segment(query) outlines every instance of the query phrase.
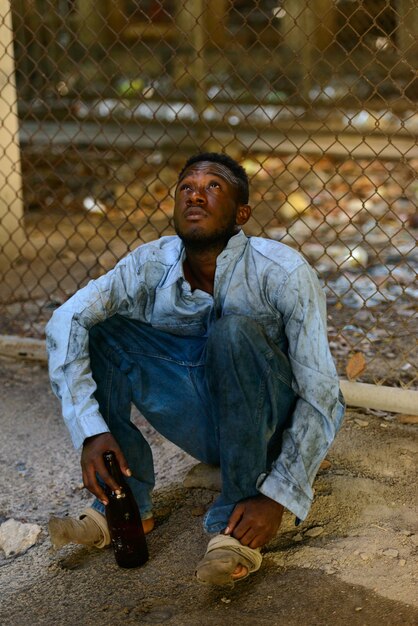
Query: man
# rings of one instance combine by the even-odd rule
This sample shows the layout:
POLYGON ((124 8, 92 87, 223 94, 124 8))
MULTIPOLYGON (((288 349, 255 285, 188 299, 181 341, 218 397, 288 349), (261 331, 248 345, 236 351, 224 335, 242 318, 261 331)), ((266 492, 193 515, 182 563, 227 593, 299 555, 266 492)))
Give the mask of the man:
POLYGON ((84 484, 97 498, 78 520, 51 520, 50 531, 55 546, 74 541, 102 546, 110 542, 103 511, 108 499, 98 477, 113 489, 118 489, 105 470, 102 454, 113 448, 138 503, 146 533, 154 527, 151 494, 155 481, 150 447, 130 419, 131 401, 160 433, 200 461, 221 466, 222 492, 205 515, 204 528, 214 535, 195 573, 200 582, 229 585, 261 567, 261 548, 277 534, 284 507, 304 520, 312 503, 312 482, 341 422, 344 410, 336 373, 327 342, 324 298, 314 272, 299 253, 280 243, 257 237, 247 238, 241 229, 251 215, 246 171, 225 154, 207 153, 190 158, 180 173, 175 195, 174 220, 176 234, 141 246, 121 260, 112 271, 84 287, 55 312, 46 329, 52 387, 62 402, 63 414, 76 448, 82 446, 81 462, 84 484))

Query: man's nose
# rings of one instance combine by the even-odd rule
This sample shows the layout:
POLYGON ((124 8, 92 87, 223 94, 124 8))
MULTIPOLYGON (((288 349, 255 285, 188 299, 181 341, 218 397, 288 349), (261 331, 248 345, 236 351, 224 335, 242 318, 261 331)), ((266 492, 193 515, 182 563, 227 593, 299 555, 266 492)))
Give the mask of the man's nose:
POLYGON ((206 202, 206 193, 205 195, 204 189, 195 187, 197 188, 192 189, 190 193, 188 198, 189 202, 197 204, 202 204, 206 202))

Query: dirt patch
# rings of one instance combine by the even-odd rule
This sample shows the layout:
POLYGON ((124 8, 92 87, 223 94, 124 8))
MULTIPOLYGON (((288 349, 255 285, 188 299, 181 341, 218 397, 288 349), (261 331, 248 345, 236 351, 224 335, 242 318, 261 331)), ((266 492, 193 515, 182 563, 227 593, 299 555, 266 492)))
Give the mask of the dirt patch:
POLYGON ((325 472, 320 472, 315 483, 316 498, 309 517, 299 530, 290 529, 278 538, 271 556, 274 562, 283 566, 319 569, 349 583, 362 585, 388 598, 418 603, 418 596, 413 591, 418 561, 417 557, 418 535, 415 472, 418 448, 416 438, 416 427, 405 428, 394 420, 389 422, 380 417, 361 414, 361 422, 368 426, 358 426, 355 421, 360 415, 350 410, 329 456, 331 468, 325 472), (323 531, 316 537, 310 537, 310 528, 323 531))
POLYGON ((350 411, 329 456, 330 468, 319 472, 315 485, 315 501, 308 519, 296 528, 292 515, 286 514, 280 534, 266 549, 262 570, 230 591, 202 587, 193 580, 194 567, 204 551, 207 539, 201 528, 201 515, 216 494, 206 489, 185 489, 181 483, 194 460, 161 438, 138 415, 134 416, 154 448, 159 485, 155 500, 157 528, 149 537, 150 562, 139 570, 125 571, 116 566, 111 550, 98 551, 72 545, 53 553, 46 530, 49 515, 75 515, 89 502, 89 495, 80 488, 79 454, 72 449, 44 368, 0 358, 2 389, 0 404, 1 521, 11 518, 41 525, 44 530, 38 544, 19 557, 0 558, 0 586, 2 590, 0 621, 3 626, 97 624, 171 624, 175 626, 253 624, 319 625, 390 626, 394 624, 415 625, 418 621, 418 601, 416 586, 418 530, 416 496, 416 426, 399 423, 392 415, 350 411))

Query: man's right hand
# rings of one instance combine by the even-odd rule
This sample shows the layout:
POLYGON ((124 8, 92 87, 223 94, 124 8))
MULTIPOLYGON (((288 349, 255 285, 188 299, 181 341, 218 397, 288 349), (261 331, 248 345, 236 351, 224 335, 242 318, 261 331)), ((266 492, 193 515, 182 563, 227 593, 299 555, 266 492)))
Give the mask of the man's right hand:
POLYGON ((132 476, 127 462, 118 444, 115 439, 108 431, 85 439, 81 456, 81 462, 83 482, 84 486, 104 504, 108 504, 108 499, 104 490, 97 481, 96 472, 107 485, 112 491, 116 491, 121 487, 113 479, 108 472, 104 463, 103 454, 105 451, 110 450, 114 452, 122 473, 126 476, 132 476))

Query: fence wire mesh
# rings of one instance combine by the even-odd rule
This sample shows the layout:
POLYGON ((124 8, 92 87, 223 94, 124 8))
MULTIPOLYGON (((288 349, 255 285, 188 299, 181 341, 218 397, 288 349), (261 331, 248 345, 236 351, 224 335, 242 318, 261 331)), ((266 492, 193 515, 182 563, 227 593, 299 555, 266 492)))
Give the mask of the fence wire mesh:
POLYGON ((83 284, 111 268, 118 259, 139 244, 172 232, 173 189, 178 169, 190 154, 203 150, 227 151, 244 165, 251 178, 253 216, 246 233, 274 238, 300 250, 316 268, 327 291, 330 343, 341 374, 347 373, 363 381, 417 387, 417 235, 418 97, 418 6, 415 0, 167 0, 151 0, 2 0, 0 31, 0 175, 1 333, 41 337, 52 310, 83 284))

